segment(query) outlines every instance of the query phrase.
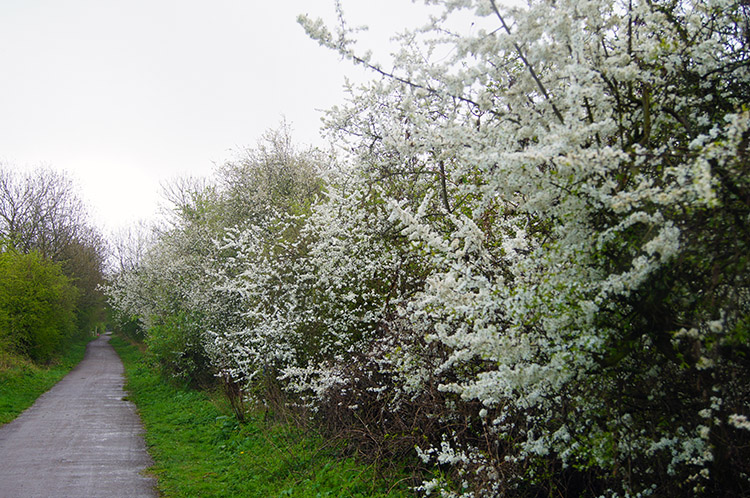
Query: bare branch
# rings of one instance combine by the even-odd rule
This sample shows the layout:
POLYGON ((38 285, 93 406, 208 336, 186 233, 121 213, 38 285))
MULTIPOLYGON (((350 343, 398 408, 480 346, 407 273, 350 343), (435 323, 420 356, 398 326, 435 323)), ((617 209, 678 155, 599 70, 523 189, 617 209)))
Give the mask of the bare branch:
MULTIPOLYGON (((551 106, 553 111, 561 124, 565 125, 565 121, 561 113, 555 105, 545 87, 539 78, 530 62, 526 59, 519 45, 515 42, 512 43, 519 57, 526 67, 534 80, 543 96, 547 99, 551 106)), ((504 20, 496 5, 495 0, 490 0, 490 2, 496 15, 500 21, 504 30, 510 35, 512 35, 510 29, 504 20)))

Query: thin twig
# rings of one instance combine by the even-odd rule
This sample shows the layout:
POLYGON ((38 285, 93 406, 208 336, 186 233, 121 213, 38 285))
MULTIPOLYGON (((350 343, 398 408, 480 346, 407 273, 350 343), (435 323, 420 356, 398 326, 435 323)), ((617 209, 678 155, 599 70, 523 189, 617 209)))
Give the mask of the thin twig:
MULTIPOLYGON (((565 123, 563 116, 554 103, 546 89, 536 73, 533 67, 524 55, 519 45, 515 42, 512 43, 519 56, 537 85, 541 93, 549 102, 552 107, 553 111, 560 122, 564 125, 565 123)), ((495 0, 490 0, 490 2, 496 15, 500 21, 505 31, 510 35, 512 35, 510 29, 504 20, 496 5, 495 0)))
MULTIPOLYGON (((375 65, 374 65, 350 52, 349 55, 355 63, 361 64, 371 70, 376 72, 382 76, 399 82, 414 88, 424 90, 431 94, 436 95, 443 94, 481 109, 481 106, 475 101, 469 98, 459 95, 454 95, 447 92, 442 92, 432 87, 420 84, 396 75, 393 73, 386 71, 375 65)), ((503 117, 503 115, 491 109, 486 111, 497 117, 503 117)))

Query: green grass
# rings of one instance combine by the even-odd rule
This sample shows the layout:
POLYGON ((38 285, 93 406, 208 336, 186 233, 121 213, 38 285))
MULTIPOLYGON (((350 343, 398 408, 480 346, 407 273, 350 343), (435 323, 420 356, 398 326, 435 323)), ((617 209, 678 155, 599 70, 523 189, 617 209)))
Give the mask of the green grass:
POLYGON ((26 409, 31 406, 38 397, 52 387, 80 362, 85 353, 86 345, 92 338, 85 338, 77 341, 68 346, 61 356, 48 367, 38 366, 29 360, 0 350, 0 425, 10 422, 26 409))
POLYGON ((246 423, 239 425, 233 417, 206 393, 183 387, 177 387, 166 381, 143 361, 143 354, 134 346, 114 336, 111 342, 125 364, 129 397, 138 407, 146 429, 146 442, 155 464, 150 470, 158 479, 158 489, 165 497, 285 497, 399 497, 412 496, 406 484, 392 485, 376 475, 372 468, 361 465, 351 459, 342 458, 319 438, 310 435, 297 428, 283 424, 265 422, 261 413, 252 415, 246 423))

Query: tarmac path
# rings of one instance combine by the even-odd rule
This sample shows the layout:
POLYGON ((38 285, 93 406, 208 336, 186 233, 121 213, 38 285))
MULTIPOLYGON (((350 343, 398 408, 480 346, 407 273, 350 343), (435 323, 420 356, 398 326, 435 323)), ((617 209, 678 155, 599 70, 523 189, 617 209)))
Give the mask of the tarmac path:
POLYGON ((16 419, 0 428, 0 498, 76 497, 85 498, 156 497, 155 480, 141 474, 152 462, 146 451, 141 422, 132 403, 122 399, 125 395, 122 363, 109 343, 109 336, 105 335, 89 343, 84 358, 78 366, 16 419))

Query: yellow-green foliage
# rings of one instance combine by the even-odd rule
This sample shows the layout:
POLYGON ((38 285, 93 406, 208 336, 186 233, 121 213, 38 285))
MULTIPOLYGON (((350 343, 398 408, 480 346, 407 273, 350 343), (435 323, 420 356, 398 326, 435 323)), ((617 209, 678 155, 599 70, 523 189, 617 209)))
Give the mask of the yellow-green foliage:
POLYGON ((48 362, 64 340, 74 332, 76 289, 64 275, 59 265, 43 258, 36 252, 25 254, 10 250, 0 253, 0 349, 22 355, 39 362, 48 362))

